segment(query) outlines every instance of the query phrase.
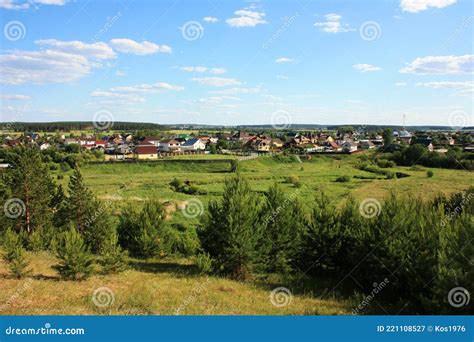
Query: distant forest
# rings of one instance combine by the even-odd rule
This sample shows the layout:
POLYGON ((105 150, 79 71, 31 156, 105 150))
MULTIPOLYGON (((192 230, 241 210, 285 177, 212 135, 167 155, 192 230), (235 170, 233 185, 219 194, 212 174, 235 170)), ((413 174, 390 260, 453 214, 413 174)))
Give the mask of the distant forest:
MULTIPOLYGON (((0 126, 4 127, 7 126, 9 131, 10 130, 25 132, 30 132, 41 131, 45 132, 66 131, 93 130, 95 129, 93 122, 85 122, 80 121, 76 122, 37 122, 39 123, 31 122, 32 123, 24 122, 1 123, 0 126)), ((158 124, 150 123, 122 122, 114 122, 112 128, 110 129, 123 131, 142 130, 162 130, 167 129, 163 126, 158 124)))
MULTIPOLYGON (((227 129, 246 130, 273 129, 272 125, 267 124, 257 125, 246 125, 226 126, 190 124, 171 125, 162 125, 153 123, 131 122, 113 122, 112 130, 124 131, 147 130, 189 129, 227 129)), ((4 130, 11 130, 25 132, 30 132, 41 131, 45 132, 66 131, 93 130, 95 129, 93 122, 88 122, 80 121, 74 122, 6 122, 0 123, 4 130)), ((398 129, 402 126, 384 125, 358 125, 360 124, 334 125, 306 124, 292 124, 285 129, 288 130, 315 129, 332 130, 336 131, 345 128, 351 128, 351 130, 380 131, 386 128, 398 129)), ((407 130, 416 131, 452 130, 450 126, 407 126, 407 130)), ((463 130, 474 130, 474 127, 464 127, 463 130)))

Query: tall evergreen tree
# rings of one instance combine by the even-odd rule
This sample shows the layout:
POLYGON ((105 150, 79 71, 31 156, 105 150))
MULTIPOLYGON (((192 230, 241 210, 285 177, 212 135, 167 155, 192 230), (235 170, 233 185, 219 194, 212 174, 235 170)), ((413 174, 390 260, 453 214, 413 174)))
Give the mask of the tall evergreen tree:
POLYGON ((60 260, 59 264, 55 267, 61 276, 66 279, 77 280, 85 279, 91 275, 93 271, 93 260, 88 248, 79 232, 73 227, 69 231, 63 232, 61 236, 58 248, 57 255, 60 260))
POLYGON ((73 223, 79 233, 83 234, 85 241, 94 253, 99 253, 103 244, 109 239, 114 232, 114 228, 111 222, 111 218, 107 207, 103 206, 99 200, 95 197, 85 184, 80 170, 76 167, 74 170, 69 182, 69 195, 66 200, 65 212, 61 207, 62 213, 58 212, 57 220, 64 220, 63 213, 67 212, 67 223, 73 223))
POLYGON ((208 215, 205 219, 203 230, 199 233, 203 249, 215 260, 215 264, 218 270, 237 279, 244 279, 248 277, 258 263, 259 255, 259 241, 261 241, 262 231, 260 219, 260 198, 250 190, 249 182, 238 174, 226 180, 224 188, 224 192, 221 202, 210 202, 208 215))
POLYGON ((4 250, 3 259, 7 263, 10 270, 13 275, 17 278, 21 278, 28 274, 32 271, 27 268, 29 264, 24 255, 25 251, 22 244, 20 236, 16 233, 10 230, 7 230, 4 237, 3 246, 4 250))
POLYGON ((6 175, 6 183, 10 189, 9 194, 12 198, 21 200, 20 211, 21 215, 10 219, 10 224, 18 231, 23 229, 29 233, 36 229, 50 226, 53 213, 50 206, 52 198, 55 192, 55 186, 51 178, 47 164, 42 162, 40 153, 37 149, 29 147, 22 147, 9 155, 8 162, 12 164, 12 168, 9 168, 6 175))

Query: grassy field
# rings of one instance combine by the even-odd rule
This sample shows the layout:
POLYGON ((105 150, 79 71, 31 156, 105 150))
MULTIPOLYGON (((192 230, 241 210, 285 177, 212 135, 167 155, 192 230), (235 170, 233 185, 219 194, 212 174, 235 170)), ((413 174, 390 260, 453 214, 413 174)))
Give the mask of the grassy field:
MULTIPOLYGON (((410 176, 397 179, 383 179, 383 176, 356 169, 359 156, 353 155, 341 155, 339 156, 316 156, 309 160, 296 161, 292 160, 278 160, 272 157, 261 157, 240 162, 241 173, 249 179, 253 190, 263 192, 276 180, 288 194, 297 191, 301 199, 310 201, 319 190, 323 190, 328 196, 338 202, 343 201, 350 194, 359 199, 370 197, 382 200, 392 189, 429 199, 439 192, 447 194, 466 189, 474 183, 474 173, 462 170, 398 167, 387 169, 393 172, 401 172, 410 176), (288 176, 296 176, 302 184, 301 189, 286 181, 288 176), (350 182, 342 183, 335 181, 340 176, 357 176, 370 179, 353 178, 350 182), (434 172, 433 178, 428 178, 426 173, 429 169, 434 172)), ((122 164, 118 163, 85 165, 82 169, 86 181, 98 198, 120 202, 140 201, 155 196, 164 202, 171 201, 178 203, 197 196, 203 203, 222 195, 224 180, 231 175, 229 162, 203 164, 189 162, 183 163, 167 162, 158 162, 122 164), (188 180, 207 193, 205 195, 191 196, 174 191, 168 184, 175 178, 184 181, 188 180)), ((228 156, 197 156, 201 159, 231 158, 228 156)), ((189 160, 190 156, 181 156, 180 158, 189 160)), ((66 185, 68 176, 61 181, 66 185)))
MULTIPOLYGON (((231 315, 236 314, 274 315, 339 314, 350 314, 358 296, 338 288, 335 294, 331 285, 334 281, 286 278, 276 275, 269 275, 244 282, 238 282, 219 277, 198 276, 193 259, 180 259, 172 258, 144 260, 130 260, 131 268, 124 273, 110 276, 96 275, 83 282, 62 281, 51 267, 58 261, 48 253, 29 254, 33 272, 31 278, 19 280, 10 277, 4 263, 0 263, 0 314, 177 314, 231 315), (270 300, 270 291, 281 286, 288 288, 293 296, 290 304, 282 307, 273 306, 270 300), (92 302, 93 292, 100 287, 108 287, 114 293, 114 303, 105 307, 99 307, 92 302)), ((428 168, 395 167, 389 171, 400 172, 410 176, 397 179, 385 179, 380 175, 360 170, 356 167, 361 155, 339 156, 316 156, 309 160, 298 161, 291 158, 262 157, 240 162, 241 173, 248 178, 254 191, 263 192, 276 180, 289 195, 297 191, 302 203, 310 205, 317 191, 322 190, 334 201, 341 204, 350 194, 358 199, 375 198, 382 200, 391 190, 431 199, 437 193, 447 194, 466 189, 474 183, 473 172, 458 170, 432 169, 434 177, 427 177, 428 168), (353 178, 348 182, 335 182, 339 176, 356 176, 364 178, 353 178), (297 187, 286 179, 290 176, 300 179, 301 187, 297 187)), ((93 164, 83 165, 82 170, 86 182, 92 191, 103 201, 110 201, 117 215, 123 205, 138 204, 151 197, 156 197, 167 204, 170 219, 172 223, 196 224, 200 218, 187 218, 179 208, 185 201, 197 197, 205 206, 211 199, 219 199, 223 192, 224 180, 231 175, 229 161, 208 163, 165 161, 159 162, 93 164), (169 184, 174 178, 194 184, 205 194, 191 196, 174 191, 169 184)), ((68 175, 58 181, 67 187, 68 175)))
POLYGON ((279 280, 262 282, 256 281, 243 283, 222 278, 197 276, 192 261, 179 259, 138 261, 131 260, 132 268, 118 275, 102 276, 94 276, 84 282, 62 281, 51 267, 56 263, 56 259, 46 252, 37 254, 29 254, 33 271, 30 278, 18 280, 10 277, 4 263, 0 262, 0 314, 5 315, 120 315, 141 315, 145 314, 174 315, 327 315, 350 314, 353 305, 350 301, 338 299, 318 299, 326 288, 320 287, 317 293, 300 293, 299 289, 279 280), (287 305, 280 307, 273 305, 270 299, 271 291, 279 286, 287 286, 293 294, 287 305), (101 290, 103 297, 98 296, 94 297, 103 307, 95 304, 93 299, 95 289, 107 287, 113 294, 113 298, 101 290))

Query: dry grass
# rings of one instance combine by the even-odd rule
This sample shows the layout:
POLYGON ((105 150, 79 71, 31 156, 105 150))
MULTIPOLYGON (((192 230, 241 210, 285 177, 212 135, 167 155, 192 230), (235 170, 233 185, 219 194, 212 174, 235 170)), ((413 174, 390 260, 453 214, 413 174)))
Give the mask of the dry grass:
POLYGON ((319 299, 307 294, 295 294, 289 305, 278 307, 271 304, 270 297, 271 290, 279 286, 286 286, 293 292, 291 285, 269 282, 265 283, 255 282, 240 283, 224 278, 200 276, 193 274, 194 267, 189 260, 158 260, 142 261, 132 260, 132 269, 117 275, 97 275, 85 281, 77 282, 60 280, 51 266, 56 263, 56 259, 46 252, 37 254, 29 254, 33 272, 30 278, 20 280, 11 278, 4 263, 0 263, 0 314, 5 315, 146 315, 275 315, 326 315, 349 314, 351 310, 351 303, 345 300, 319 299), (114 293, 114 302, 110 305, 102 308, 95 305, 92 300, 93 292, 100 287, 108 287, 114 293))

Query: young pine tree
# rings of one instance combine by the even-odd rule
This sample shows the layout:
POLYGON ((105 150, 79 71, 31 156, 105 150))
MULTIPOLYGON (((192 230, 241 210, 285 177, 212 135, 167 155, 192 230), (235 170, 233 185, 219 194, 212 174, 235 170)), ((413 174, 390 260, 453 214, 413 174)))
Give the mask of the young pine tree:
POLYGON ((263 235, 262 246, 266 244, 265 259, 265 269, 270 272, 279 272, 284 273, 294 271, 294 264, 301 246, 301 238, 304 227, 304 214, 300 204, 297 199, 297 193, 293 193, 290 197, 287 197, 275 182, 273 186, 269 188, 265 195, 265 201, 262 210, 261 216, 263 219, 263 235))
POLYGON ((123 250, 118 244, 118 238, 117 234, 113 234, 109 239, 107 239, 103 245, 101 253, 101 263, 103 272, 107 274, 114 273, 118 273, 126 270, 127 266, 127 262, 128 252, 123 250))
POLYGON ((20 236, 10 230, 7 230, 4 237, 4 242, 3 246, 4 250, 3 260, 7 263, 9 268, 11 272, 15 277, 19 279, 29 274, 32 270, 27 269, 28 265, 29 264, 24 255, 25 250, 23 248, 20 236))
POLYGON ((119 242, 122 247, 130 251, 132 256, 140 258, 149 258, 158 255, 162 249, 162 244, 161 240, 164 234, 164 214, 162 206, 157 200, 152 200, 146 202, 141 210, 131 206, 125 209, 120 217, 118 229, 119 238, 119 242))
POLYGON ((93 271, 93 259, 80 233, 73 227, 69 231, 63 232, 59 242, 57 256, 60 260, 60 262, 56 267, 57 270, 61 277, 66 279, 77 280, 85 279, 91 275, 93 271))
POLYGON ((260 212, 259 196, 251 191, 249 183, 238 174, 226 180, 222 200, 218 202, 211 202, 209 206, 209 215, 205 218, 203 230, 199 233, 203 248, 215 262, 216 269, 237 279, 244 279, 248 277, 258 263, 260 253, 258 244, 261 240, 262 232, 259 218, 260 212))

